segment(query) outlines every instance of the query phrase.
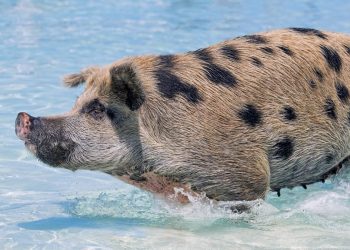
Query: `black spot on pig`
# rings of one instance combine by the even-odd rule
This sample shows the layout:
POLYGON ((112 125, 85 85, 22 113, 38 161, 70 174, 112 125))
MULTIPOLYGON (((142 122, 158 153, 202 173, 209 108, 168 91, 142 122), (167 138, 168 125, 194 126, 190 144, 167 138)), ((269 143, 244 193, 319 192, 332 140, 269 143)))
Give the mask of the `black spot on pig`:
POLYGON ((320 47, 323 55, 330 68, 339 73, 342 67, 342 60, 338 53, 334 49, 324 45, 321 45, 320 47))
POLYGON ((299 33, 307 35, 316 36, 322 39, 327 39, 327 35, 320 31, 316 29, 308 28, 291 28, 289 29, 299 33))
POLYGON ((324 107, 325 112, 328 117, 335 120, 337 119, 336 107, 334 101, 329 97, 328 97, 325 102, 324 107))
POLYGON ((263 64, 260 59, 259 59, 256 57, 251 57, 251 62, 254 66, 261 67, 263 66, 263 64))
POLYGON ((285 106, 282 110, 282 115, 285 120, 290 121, 296 120, 297 116, 295 111, 292 107, 288 106, 285 106))
POLYGON ((285 46, 278 46, 278 48, 282 50, 286 55, 293 56, 294 55, 293 51, 291 51, 289 47, 285 46))
POLYGON ((262 114, 255 106, 251 104, 247 104, 238 112, 238 116, 247 124, 252 127, 254 127, 262 123, 262 114))
POLYGON ((317 86, 315 81, 313 80, 309 80, 309 82, 308 82, 310 87, 313 89, 315 89, 317 86))
POLYGON ((207 49, 201 49, 190 53, 194 54, 200 61, 203 66, 203 69, 207 78, 212 82, 219 85, 223 85, 227 87, 232 87, 236 85, 237 81, 235 76, 229 71, 214 63, 212 57, 207 49))
POLYGON ((193 103, 197 103, 202 100, 202 98, 198 91, 196 87, 189 84, 185 82, 170 71, 175 66, 174 60, 174 56, 170 55, 164 55, 159 57, 159 61, 158 68, 155 72, 155 76, 157 80, 157 86, 160 93, 167 98, 172 99, 177 95, 181 95, 186 98, 189 102, 193 103))
POLYGON ((274 144, 272 148, 272 154, 273 158, 286 160, 293 154, 294 150, 294 143, 292 139, 288 136, 285 136, 274 144))
POLYGON ((259 44, 266 44, 268 42, 266 38, 264 36, 260 35, 244 35, 246 36, 241 36, 246 39, 248 43, 259 44))
POLYGON ((274 50, 272 48, 268 47, 263 47, 259 49, 266 54, 270 54, 270 55, 274 54, 274 50))
POLYGON ((344 103, 348 102, 349 96, 349 90, 347 88, 342 82, 338 81, 336 84, 336 89, 338 97, 340 100, 341 101, 344 103))
POLYGON ((237 61, 236 62, 240 61, 240 54, 238 50, 235 47, 228 45, 224 46, 221 49, 222 54, 229 59, 233 61, 237 61))
POLYGON ((350 55, 350 46, 348 45, 344 45, 345 50, 348 55, 350 55))

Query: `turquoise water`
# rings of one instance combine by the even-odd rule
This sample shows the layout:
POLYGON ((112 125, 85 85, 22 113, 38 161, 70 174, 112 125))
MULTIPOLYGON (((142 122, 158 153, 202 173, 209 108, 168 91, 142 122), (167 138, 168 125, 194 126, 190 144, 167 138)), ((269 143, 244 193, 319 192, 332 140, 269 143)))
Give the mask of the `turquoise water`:
POLYGON ((256 201, 252 213, 239 215, 228 212, 229 203, 214 204, 203 198, 193 199, 189 205, 184 206, 157 198, 146 192, 139 190, 103 173, 86 171, 71 172, 64 169, 53 169, 39 162, 25 150, 23 145, 14 135, 14 120, 18 112, 26 111, 34 115, 45 115, 63 112, 69 110, 82 89, 64 89, 60 80, 63 75, 93 64, 106 64, 125 56, 149 53, 172 53, 196 49, 235 36, 275 28, 295 26, 316 28, 350 33, 350 2, 342 1, 230 1, 222 0, 212 1, 166 0, 142 1, 102 1, 82 0, 70 1, 26 0, 10 1, 2 0, 0 4, 0 249, 225 249, 238 249, 294 247, 309 248, 350 248, 350 167, 344 168, 339 175, 323 184, 319 183, 309 186, 306 191, 300 187, 283 191, 279 199, 275 193, 270 193, 266 201, 256 201))

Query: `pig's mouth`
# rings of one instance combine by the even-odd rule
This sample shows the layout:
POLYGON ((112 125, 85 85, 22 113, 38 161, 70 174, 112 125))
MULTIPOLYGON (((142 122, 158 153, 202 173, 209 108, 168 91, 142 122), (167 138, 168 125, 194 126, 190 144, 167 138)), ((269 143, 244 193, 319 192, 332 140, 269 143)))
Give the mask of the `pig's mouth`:
POLYGON ((36 145, 33 144, 29 141, 24 141, 24 144, 27 149, 33 154, 36 155, 37 151, 36 149, 37 149, 36 145))
POLYGON ((26 139, 24 140, 24 144, 27 149, 40 160, 45 163, 51 166, 55 166, 57 167, 67 163, 70 155, 74 149, 76 143, 64 139, 60 139, 53 137, 49 138, 46 137, 42 138, 37 138, 36 140, 26 139))

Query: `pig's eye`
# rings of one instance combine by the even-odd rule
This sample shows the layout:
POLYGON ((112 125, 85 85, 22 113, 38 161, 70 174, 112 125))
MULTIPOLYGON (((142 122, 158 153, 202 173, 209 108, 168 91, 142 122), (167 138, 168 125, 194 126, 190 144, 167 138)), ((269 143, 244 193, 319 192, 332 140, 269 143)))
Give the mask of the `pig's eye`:
POLYGON ((98 119, 102 119, 104 115, 104 110, 102 109, 93 109, 95 110, 91 110, 89 113, 93 118, 98 119))
POLYGON ((105 114, 106 109, 104 105, 99 102, 99 101, 95 99, 96 100, 94 100, 84 107, 82 111, 87 114, 91 115, 93 118, 98 120, 102 119, 105 114))

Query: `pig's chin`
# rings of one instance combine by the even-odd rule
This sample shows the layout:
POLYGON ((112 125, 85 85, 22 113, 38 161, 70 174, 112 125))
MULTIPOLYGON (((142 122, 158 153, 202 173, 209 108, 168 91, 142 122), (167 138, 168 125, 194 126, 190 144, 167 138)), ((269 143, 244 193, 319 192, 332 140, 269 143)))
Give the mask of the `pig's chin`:
POLYGON ((64 140, 60 141, 56 140, 52 141, 53 140, 46 140, 38 141, 38 143, 35 143, 30 140, 24 140, 25 147, 35 156, 44 163, 53 167, 64 167, 69 162, 70 155, 73 150, 75 145, 72 141, 64 140))
POLYGON ((29 151, 34 155, 36 156, 37 152, 37 146, 32 143, 28 141, 24 141, 24 144, 28 151, 29 151))
POLYGON ((38 155, 38 149, 37 145, 34 144, 27 140, 23 142, 25 143, 24 144, 27 150, 31 153, 39 160, 45 163, 47 162, 45 160, 40 158, 38 155))

